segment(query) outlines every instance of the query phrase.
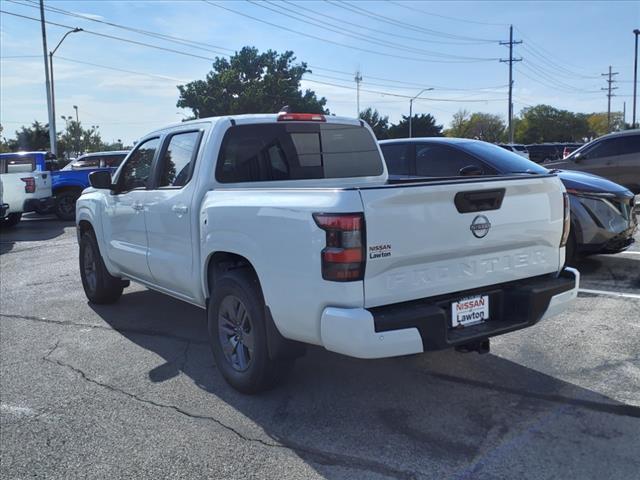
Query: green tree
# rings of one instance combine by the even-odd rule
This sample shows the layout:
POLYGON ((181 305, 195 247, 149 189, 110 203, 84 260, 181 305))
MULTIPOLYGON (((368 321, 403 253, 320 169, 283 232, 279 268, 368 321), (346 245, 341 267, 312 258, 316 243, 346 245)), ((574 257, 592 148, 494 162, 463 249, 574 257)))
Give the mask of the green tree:
POLYGON ((65 130, 60 137, 58 144, 58 156, 61 157, 65 152, 76 155, 84 153, 106 150, 107 147, 101 138, 98 126, 93 125, 86 129, 83 128, 81 123, 74 120, 68 120, 65 130))
MULTIPOLYGON (((443 125, 437 125, 434 117, 430 114, 415 114, 412 119, 412 137, 435 137, 442 136, 443 125)), ((389 138, 405 138, 409 136, 409 117, 403 115, 401 120, 396 124, 391 125, 389 128, 389 138)))
POLYGON ((453 117, 450 127, 445 133, 448 137, 471 138, 496 143, 504 140, 506 127, 505 123, 499 115, 478 112, 471 114, 465 110, 459 110, 453 117))
POLYGON ((504 140, 506 127, 505 123, 499 115, 477 112, 479 113, 473 113, 469 119, 468 126, 469 130, 468 137, 494 143, 500 142, 504 140))
POLYGON ((50 146, 49 135, 49 129, 47 124, 42 124, 35 120, 30 127, 23 126, 18 130, 16 132, 16 138, 13 142, 9 140, 12 151, 19 151, 23 150, 30 151, 48 151, 50 146))
POLYGON ((254 47, 245 47, 229 59, 217 57, 213 63, 213 70, 208 73, 205 80, 196 80, 185 85, 178 86, 180 94, 177 107, 191 109, 196 118, 224 115, 263 112, 278 112, 282 106, 289 105, 293 111, 309 113, 330 113, 325 108, 326 98, 318 99, 313 91, 308 89, 303 92, 300 88, 300 82, 304 74, 310 72, 305 62, 295 63, 296 58, 291 50, 280 54, 272 50, 261 53, 254 47))
POLYGON ((624 130, 625 128, 622 112, 611 112, 611 130, 609 127, 607 111, 600 113, 594 113, 587 115, 587 121, 589 128, 589 137, 598 137, 614 131, 624 130))
POLYGON ((564 110, 557 109, 548 105, 539 105, 532 107, 528 107, 522 110, 519 120, 516 124, 515 133, 516 142, 525 143, 559 142, 566 141, 580 141, 589 136, 590 130, 586 115, 578 114, 564 110))
POLYGON ((370 107, 360 112, 360 118, 366 122, 370 125, 377 139, 380 140, 388 138, 389 122, 389 117, 380 115, 378 111, 370 107))
POLYGON ((462 109, 457 112, 453 114, 452 120, 450 124, 450 128, 444 132, 446 136, 450 137, 463 138, 469 138, 469 123, 470 113, 466 110, 462 109))

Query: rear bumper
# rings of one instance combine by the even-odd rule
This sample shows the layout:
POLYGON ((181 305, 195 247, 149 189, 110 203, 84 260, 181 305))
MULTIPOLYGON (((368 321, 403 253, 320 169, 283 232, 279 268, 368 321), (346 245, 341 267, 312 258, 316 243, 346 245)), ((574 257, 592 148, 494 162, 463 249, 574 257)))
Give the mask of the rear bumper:
POLYGON ((324 347, 328 350, 359 358, 380 358, 413 354, 431 350, 439 350, 484 340, 499 335, 531 326, 542 320, 558 314, 565 310, 577 296, 579 281, 579 271, 566 267, 557 278, 546 276, 448 295, 369 309, 356 308, 350 309, 329 307, 324 310, 321 321, 321 336, 324 347), (490 296, 490 320, 481 324, 454 329, 450 328, 450 303, 455 300, 479 293, 490 296))

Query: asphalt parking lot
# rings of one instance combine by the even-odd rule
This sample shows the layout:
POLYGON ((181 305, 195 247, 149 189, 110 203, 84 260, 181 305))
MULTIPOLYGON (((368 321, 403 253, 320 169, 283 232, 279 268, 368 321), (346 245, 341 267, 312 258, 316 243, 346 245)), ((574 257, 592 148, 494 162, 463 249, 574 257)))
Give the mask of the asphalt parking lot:
POLYGON ((640 468, 640 249, 637 245, 625 254, 592 256, 581 263, 583 291, 571 311, 532 328, 494 339, 490 355, 443 352, 397 359, 360 361, 313 348, 300 360, 286 385, 260 396, 242 396, 226 385, 215 366, 207 344, 204 311, 137 286, 130 287, 115 306, 89 306, 79 280, 75 226, 50 219, 30 218, 0 236, 0 477, 5 478, 296 478, 418 478, 637 479, 640 468))

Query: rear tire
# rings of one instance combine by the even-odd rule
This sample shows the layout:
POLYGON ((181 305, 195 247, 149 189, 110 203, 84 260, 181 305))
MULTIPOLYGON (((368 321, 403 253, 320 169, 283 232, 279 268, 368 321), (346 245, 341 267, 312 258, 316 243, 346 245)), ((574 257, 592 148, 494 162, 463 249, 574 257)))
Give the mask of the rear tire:
POLYGON ((223 273, 215 282, 208 310, 208 326, 211 346, 217 366, 226 381, 235 389, 243 393, 252 394, 273 388, 290 370, 293 360, 274 360, 270 358, 267 341, 265 306, 258 280, 248 269, 237 269, 223 273))
POLYGON ((22 213, 11 213, 7 215, 7 216, 0 220, 0 225, 4 228, 10 228, 14 227, 19 223, 21 219, 22 213))
POLYGON ((79 255, 81 279, 85 293, 90 302, 97 304, 108 304, 116 302, 121 296, 126 283, 122 280, 109 274, 102 259, 94 233, 91 230, 83 234, 80 241, 80 255, 79 255))
POLYGON ((80 192, 73 190, 68 190, 55 194, 55 214, 60 220, 67 221, 71 221, 75 220, 75 208, 76 202, 80 195, 80 192))

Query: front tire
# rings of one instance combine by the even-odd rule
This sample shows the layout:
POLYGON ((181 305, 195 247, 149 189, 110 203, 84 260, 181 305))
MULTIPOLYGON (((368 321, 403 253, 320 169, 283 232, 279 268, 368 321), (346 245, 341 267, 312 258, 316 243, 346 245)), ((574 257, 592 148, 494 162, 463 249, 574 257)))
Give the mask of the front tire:
POLYGON ((265 305, 258 281, 252 273, 246 269, 238 269, 226 272, 216 280, 208 312, 208 326, 211 346, 216 363, 225 380, 234 388, 243 393, 252 394, 273 388, 288 372, 293 362, 289 360, 274 360, 270 358, 267 343, 265 305))
POLYGON ((71 221, 75 220, 75 212, 76 202, 80 195, 80 192, 73 190, 68 190, 55 194, 55 214, 60 220, 67 221, 71 221))
POLYGON ((11 213, 1 220, 0 225, 1 226, 6 228, 10 228, 14 227, 19 223, 21 219, 22 213, 11 213))
POLYGON ((80 241, 80 269, 82 284, 86 295, 91 303, 100 304, 108 304, 116 302, 122 294, 125 284, 121 279, 111 276, 105 266, 99 251, 97 241, 93 232, 90 231, 83 234, 80 241))

